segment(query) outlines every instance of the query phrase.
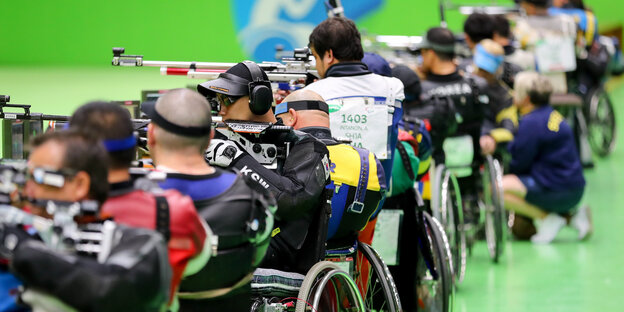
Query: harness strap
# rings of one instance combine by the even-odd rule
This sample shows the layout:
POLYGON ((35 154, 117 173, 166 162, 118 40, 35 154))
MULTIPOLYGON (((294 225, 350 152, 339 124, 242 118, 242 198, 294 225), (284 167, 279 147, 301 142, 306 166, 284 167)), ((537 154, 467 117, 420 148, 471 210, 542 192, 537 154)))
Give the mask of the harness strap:
POLYGON ((396 146, 404 166, 410 179, 410 180, 415 181, 416 177, 414 176, 413 169, 409 156, 405 147, 400 141, 396 146))
POLYGON ((197 292, 178 292, 178 298, 183 299, 191 300, 195 300, 210 299, 218 297, 223 296, 238 288, 243 286, 248 283, 252 281, 253 276, 253 272, 246 275, 240 280, 230 287, 223 288, 205 291, 197 292))
POLYGON ((360 157, 361 162, 359 178, 358 185, 355 193, 354 200, 349 207, 347 211, 355 212, 359 214, 363 212, 364 208, 364 202, 367 188, 368 184, 368 180, 370 168, 369 159, 369 152, 366 150, 358 148, 355 148, 358 153, 360 157))
POLYGON ((156 204, 156 231, 162 234, 166 241, 169 241, 171 237, 170 228, 170 215, 169 206, 166 197, 162 196, 155 196, 156 204))

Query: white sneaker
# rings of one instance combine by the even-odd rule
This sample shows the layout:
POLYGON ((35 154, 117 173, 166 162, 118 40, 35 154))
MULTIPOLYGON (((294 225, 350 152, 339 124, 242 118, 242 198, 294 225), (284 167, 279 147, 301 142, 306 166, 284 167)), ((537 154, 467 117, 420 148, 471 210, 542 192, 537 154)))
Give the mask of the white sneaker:
POLYGON ((593 232, 593 226, 590 207, 584 203, 579 209, 575 215, 571 218, 570 225, 578 231, 578 239, 581 240, 587 239, 593 232))
POLYGON ((543 220, 535 220, 535 224, 537 229, 537 233, 531 237, 531 241, 536 244, 547 244, 553 241, 557 235, 560 230, 566 225, 566 219, 556 214, 551 213, 546 216, 543 220))

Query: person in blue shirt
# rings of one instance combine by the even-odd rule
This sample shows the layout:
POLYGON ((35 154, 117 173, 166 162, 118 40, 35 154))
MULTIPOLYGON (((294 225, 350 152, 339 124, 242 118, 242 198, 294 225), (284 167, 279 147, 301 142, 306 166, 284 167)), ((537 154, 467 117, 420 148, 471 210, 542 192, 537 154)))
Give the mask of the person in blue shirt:
MULTIPOLYGON (((510 166, 511 174, 503 176, 503 185, 505 196, 505 206, 508 210, 535 220, 537 233, 530 238, 535 243, 549 243, 554 239, 561 228, 566 225, 566 218, 562 216, 570 213, 580 202, 585 188, 585 181, 572 130, 560 113, 554 110, 549 104, 552 87, 548 79, 534 72, 523 72, 516 77, 514 102, 520 113, 521 117, 517 133, 509 148, 512 159, 510 166)), ((579 238, 583 240, 591 231, 591 223, 587 206, 582 206, 572 218, 570 224, 579 231, 579 238)))

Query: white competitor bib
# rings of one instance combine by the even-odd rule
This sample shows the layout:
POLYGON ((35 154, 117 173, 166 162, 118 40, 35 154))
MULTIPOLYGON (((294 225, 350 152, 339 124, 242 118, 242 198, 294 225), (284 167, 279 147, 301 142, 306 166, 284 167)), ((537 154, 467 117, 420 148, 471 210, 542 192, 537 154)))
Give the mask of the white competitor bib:
POLYGON ((472 136, 464 135, 465 136, 452 137, 446 138, 443 143, 443 148, 445 155, 445 165, 450 170, 458 177, 466 177, 471 175, 472 171, 471 165, 474 158, 474 148, 472 136))
POLYGON ((387 159, 391 156, 388 147, 388 128, 392 123, 392 114, 395 108, 387 106, 385 98, 365 97, 353 97, 327 101, 330 113, 330 126, 332 134, 335 138, 349 140, 351 145, 356 147, 365 148, 374 153, 380 159, 387 159))
POLYGON ((402 225, 403 211, 396 209, 382 209, 378 215, 375 227, 372 245, 373 249, 378 252, 378 253, 387 265, 399 265, 398 254, 398 246, 401 228, 402 225))
POLYGON ((535 54, 538 67, 540 73, 555 73, 570 72, 576 70, 577 65, 576 60, 575 48, 573 39, 568 37, 552 35, 548 35, 536 42, 535 50, 535 54))

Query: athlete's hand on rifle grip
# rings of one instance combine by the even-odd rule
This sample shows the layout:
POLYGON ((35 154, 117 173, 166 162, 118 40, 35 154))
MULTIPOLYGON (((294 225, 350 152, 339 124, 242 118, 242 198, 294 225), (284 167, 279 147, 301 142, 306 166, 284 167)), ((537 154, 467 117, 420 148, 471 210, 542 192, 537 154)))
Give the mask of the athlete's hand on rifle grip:
POLYGON ((31 238, 25 231, 18 226, 0 223, 0 259, 5 259, 9 260, 12 258, 14 249, 21 243, 31 238))
POLYGON ((233 162, 244 154, 243 150, 234 142, 232 141, 217 139, 212 139, 210 145, 206 151, 205 156, 206 161, 211 165, 214 165, 222 167, 229 167, 233 162))

